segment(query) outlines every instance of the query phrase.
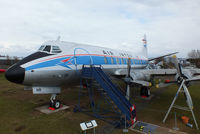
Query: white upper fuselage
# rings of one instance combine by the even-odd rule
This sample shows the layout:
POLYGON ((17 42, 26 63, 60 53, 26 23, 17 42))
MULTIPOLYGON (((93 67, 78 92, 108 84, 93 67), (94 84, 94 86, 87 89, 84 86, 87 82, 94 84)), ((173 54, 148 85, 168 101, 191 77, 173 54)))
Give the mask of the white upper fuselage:
POLYGON ((133 53, 126 51, 115 50, 113 49, 82 44, 60 41, 49 41, 44 43, 41 47, 41 49, 37 52, 27 57, 28 62, 21 62, 24 64, 20 64, 20 67, 25 69, 25 75, 24 80, 22 84, 32 86, 45 86, 49 85, 54 86, 60 86, 67 83, 71 83, 77 80, 81 76, 76 74, 82 67, 82 65, 101 65, 104 69, 106 71, 111 74, 120 69, 127 69, 127 62, 129 57, 131 60, 131 67, 137 69, 146 67, 148 63, 148 59, 144 57, 138 55, 134 55, 133 53), (28 58, 34 57, 38 57, 29 61, 28 58), (39 56, 37 56, 41 54, 46 56, 39 56), (55 54, 54 47, 57 51, 55 54), (46 46, 47 46, 51 48, 45 48, 46 46))

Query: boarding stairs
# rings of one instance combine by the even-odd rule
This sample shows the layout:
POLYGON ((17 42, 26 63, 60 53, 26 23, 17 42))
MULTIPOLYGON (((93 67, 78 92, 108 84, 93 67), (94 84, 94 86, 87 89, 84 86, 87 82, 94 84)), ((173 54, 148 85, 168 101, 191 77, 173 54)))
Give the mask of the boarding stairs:
POLYGON ((125 119, 129 126, 133 125, 136 121, 136 110, 135 105, 133 105, 127 100, 125 96, 122 92, 111 80, 107 74, 103 71, 101 66, 97 66, 99 67, 92 65, 88 66, 83 66, 82 71, 82 78, 91 79, 97 80, 96 81, 104 91, 106 96, 108 96, 106 99, 110 100, 111 103, 114 103, 121 112, 121 114, 125 116, 125 119))

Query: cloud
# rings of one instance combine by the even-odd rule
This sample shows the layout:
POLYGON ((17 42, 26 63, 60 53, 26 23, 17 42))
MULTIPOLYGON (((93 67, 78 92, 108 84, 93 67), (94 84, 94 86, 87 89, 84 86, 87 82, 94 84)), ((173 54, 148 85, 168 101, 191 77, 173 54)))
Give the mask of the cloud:
POLYGON ((67 0, 59 0, 55 1, 51 0, 5 0, 0 0, 0 53, 12 55, 26 56, 32 51, 37 49, 44 41, 56 39, 58 35, 61 35, 61 40, 83 43, 126 50, 132 50, 139 53, 142 42, 143 34, 146 33, 147 35, 149 55, 153 56, 165 54, 169 52, 179 51, 181 56, 185 57, 191 49, 200 49, 199 44, 198 46, 200 31, 199 25, 200 23, 200 10, 198 6, 200 3, 198 0, 169 0, 165 1, 153 0, 117 0, 109 0, 105 1, 99 0, 77 0, 73 1, 67 0))

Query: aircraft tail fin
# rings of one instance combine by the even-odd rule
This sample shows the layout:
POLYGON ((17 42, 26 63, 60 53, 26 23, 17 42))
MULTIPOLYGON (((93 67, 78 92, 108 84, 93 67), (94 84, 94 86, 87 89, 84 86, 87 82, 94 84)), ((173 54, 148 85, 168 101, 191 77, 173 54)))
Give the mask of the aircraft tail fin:
POLYGON ((142 39, 143 43, 142 54, 145 58, 148 58, 148 54, 147 45, 146 34, 144 34, 144 38, 142 39))

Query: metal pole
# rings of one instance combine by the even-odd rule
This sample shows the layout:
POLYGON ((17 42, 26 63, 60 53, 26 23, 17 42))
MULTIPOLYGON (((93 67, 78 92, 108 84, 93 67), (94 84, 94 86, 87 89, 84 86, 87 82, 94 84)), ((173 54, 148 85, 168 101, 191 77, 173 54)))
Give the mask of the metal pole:
POLYGON ((126 114, 125 116, 125 130, 126 128, 126 114))
POLYGON ((123 132, 126 133, 128 132, 128 129, 126 127, 126 114, 125 117, 125 129, 123 129, 123 132))
MULTIPOLYGON (((192 99, 190 98, 191 99, 191 103, 187 103, 190 110, 192 114, 194 122, 195 122, 196 128, 198 131, 199 129, 198 124, 195 117, 193 110, 193 108, 192 99)), ((183 86, 188 92, 189 96, 190 96, 189 92, 186 86, 184 84, 183 86)), ((187 98, 186 97, 186 99, 187 99, 187 98)), ((188 97, 188 99, 189 99, 189 98, 188 97)))
POLYGON ((128 101, 130 98, 130 85, 127 85, 126 97, 128 101))
POLYGON ((195 118, 195 116, 192 109, 190 108, 194 121, 197 129, 198 131, 199 129, 197 122, 195 118))
POLYGON ((176 111, 175 113, 175 128, 177 128, 177 124, 176 115, 176 111))
POLYGON ((183 80, 174 98, 172 103, 169 108, 169 109, 166 114, 163 120, 163 122, 164 124, 166 120, 175 102, 182 87, 185 81, 186 80, 183 80))
POLYGON ((177 122, 176 115, 176 111, 175 113, 175 127, 173 129, 177 131, 180 129, 177 127, 177 122))

